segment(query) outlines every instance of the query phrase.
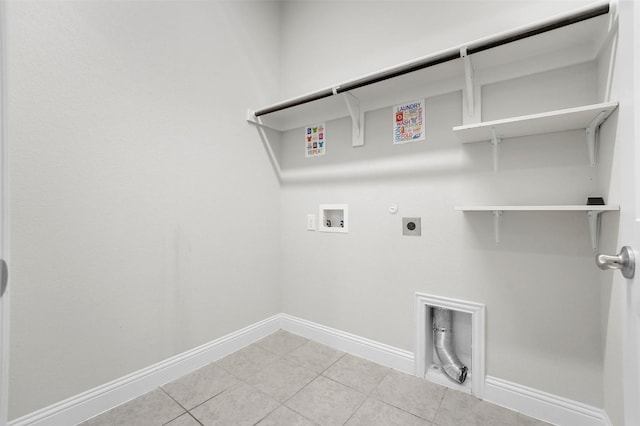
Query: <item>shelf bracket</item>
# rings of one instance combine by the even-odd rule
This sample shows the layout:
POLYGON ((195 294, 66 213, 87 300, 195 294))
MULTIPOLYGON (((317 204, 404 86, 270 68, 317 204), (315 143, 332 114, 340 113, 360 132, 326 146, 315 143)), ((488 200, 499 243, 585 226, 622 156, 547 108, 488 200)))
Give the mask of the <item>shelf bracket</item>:
POLYGON ((493 212, 492 210, 494 225, 494 235, 496 246, 500 243, 501 232, 502 224, 502 219, 503 211, 501 210, 494 210, 493 212))
POLYGON ((260 137, 267 152, 270 161, 278 179, 281 183, 282 177, 281 170, 278 159, 273 150, 267 134, 265 130, 266 129, 274 130, 280 132, 276 129, 263 124, 260 118, 256 116, 254 111, 248 108, 247 115, 247 122, 255 125, 260 137))
POLYGON ((263 123, 261 119, 255 115, 255 111, 248 109, 246 118, 247 122, 254 125, 259 128, 265 128, 276 131, 280 132, 280 130, 276 128, 263 123))
POLYGON ((460 55, 463 61, 464 69, 464 84, 462 88, 463 96, 463 113, 462 117, 464 125, 479 123, 481 122, 481 87, 476 84, 473 65, 471 57, 467 52, 467 47, 462 47, 460 50, 460 55))
POLYGON ((468 116, 473 117, 474 115, 474 95, 473 68, 470 57, 467 53, 467 47, 460 47, 460 55, 463 60, 464 65, 465 77, 465 81, 467 108, 467 112, 468 116))
POLYGON ((608 116, 608 111, 601 111, 589 124, 585 129, 587 141, 587 145, 589 156, 590 163, 591 167, 596 167, 596 159, 598 147, 599 131, 601 124, 605 121, 608 116))
POLYGON ((364 111, 362 111, 358 100, 355 96, 348 92, 343 92, 343 98, 344 100, 352 121, 352 147, 364 146, 364 111))
POLYGON ((594 252, 597 251, 599 241, 600 227, 600 223, 601 221, 600 216, 604 211, 589 210, 588 213, 588 220, 589 230, 592 248, 594 252))
POLYGON ((491 144, 493 159, 494 172, 498 172, 499 170, 500 147, 501 140, 496 134, 495 128, 492 128, 491 131, 492 137, 491 144))

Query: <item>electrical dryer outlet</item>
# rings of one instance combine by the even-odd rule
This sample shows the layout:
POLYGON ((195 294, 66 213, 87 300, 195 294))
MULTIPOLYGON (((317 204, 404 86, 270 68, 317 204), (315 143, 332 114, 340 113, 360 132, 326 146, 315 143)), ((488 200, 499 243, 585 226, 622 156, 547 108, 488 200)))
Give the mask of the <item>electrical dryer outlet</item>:
POLYGON ((403 235, 408 236, 421 236, 421 218, 403 217, 402 220, 402 229, 403 235))

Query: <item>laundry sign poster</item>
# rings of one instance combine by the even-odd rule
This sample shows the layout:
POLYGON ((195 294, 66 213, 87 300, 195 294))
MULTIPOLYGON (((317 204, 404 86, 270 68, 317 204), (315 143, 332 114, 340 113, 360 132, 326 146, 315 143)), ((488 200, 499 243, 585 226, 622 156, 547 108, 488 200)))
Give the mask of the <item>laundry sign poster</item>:
POLYGON ((326 128, 325 123, 319 123, 305 127, 305 154, 307 158, 325 155, 326 151, 326 128))
POLYGON ((417 100, 394 106, 393 111, 394 118, 393 139, 393 144, 402 144, 412 142, 425 141, 425 118, 424 99, 417 100))

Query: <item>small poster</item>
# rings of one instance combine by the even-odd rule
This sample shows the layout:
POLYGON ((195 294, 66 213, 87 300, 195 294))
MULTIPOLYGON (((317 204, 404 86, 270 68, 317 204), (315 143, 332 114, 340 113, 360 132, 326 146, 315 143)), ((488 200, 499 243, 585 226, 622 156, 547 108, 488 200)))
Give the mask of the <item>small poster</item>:
POLYGON ((410 142, 425 141, 425 127, 424 129, 425 120, 424 99, 422 99, 398 105, 395 105, 393 109, 394 118, 393 139, 393 144, 401 144, 410 142))
POLYGON ((326 130, 325 123, 321 123, 305 127, 305 156, 308 158, 318 156, 325 155, 326 151, 326 130))

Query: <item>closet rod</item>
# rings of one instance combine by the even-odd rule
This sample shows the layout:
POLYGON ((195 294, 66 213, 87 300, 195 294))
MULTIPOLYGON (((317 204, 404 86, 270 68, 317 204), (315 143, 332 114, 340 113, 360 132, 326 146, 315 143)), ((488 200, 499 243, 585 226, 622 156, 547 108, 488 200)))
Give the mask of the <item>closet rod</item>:
MULTIPOLYGON (((461 58, 460 46, 426 58, 415 61, 356 80, 342 84, 334 88, 319 91, 255 111, 256 117, 272 113, 318 100, 359 88, 423 69, 449 61, 461 58)), ((475 45, 472 43, 466 46, 469 55, 500 46, 560 28, 609 13, 610 7, 608 3, 592 6, 571 14, 567 15, 510 33, 499 36, 501 37, 484 40, 475 45)))

